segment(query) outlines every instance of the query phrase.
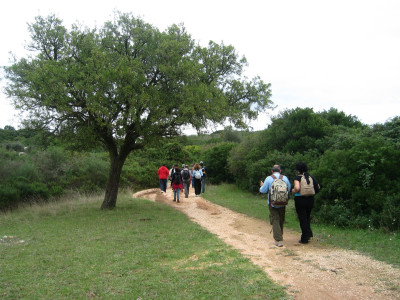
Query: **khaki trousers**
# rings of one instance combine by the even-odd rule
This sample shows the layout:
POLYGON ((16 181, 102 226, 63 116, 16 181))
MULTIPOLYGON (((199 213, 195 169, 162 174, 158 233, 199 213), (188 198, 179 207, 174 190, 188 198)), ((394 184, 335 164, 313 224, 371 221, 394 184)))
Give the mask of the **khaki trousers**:
POLYGON ((269 205, 270 219, 270 223, 272 226, 273 234, 273 238, 278 242, 283 240, 283 227, 285 219, 285 211, 286 207, 277 208, 270 206, 269 205))

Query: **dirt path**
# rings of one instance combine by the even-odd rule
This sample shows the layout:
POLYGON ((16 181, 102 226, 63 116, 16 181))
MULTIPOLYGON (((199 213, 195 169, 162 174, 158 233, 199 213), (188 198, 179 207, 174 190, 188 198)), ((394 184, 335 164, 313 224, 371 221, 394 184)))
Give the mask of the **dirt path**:
POLYGON ((352 251, 347 251, 323 246, 314 240, 305 246, 298 243, 299 235, 286 230, 284 234, 284 247, 279 248, 273 245, 273 239, 270 233, 271 226, 267 223, 230 210, 212 203, 201 197, 196 197, 192 194, 187 199, 181 197, 181 203, 172 202, 173 196, 171 189, 161 194, 159 189, 151 189, 134 194, 134 198, 144 198, 159 202, 164 202, 187 215, 190 219, 216 235, 229 245, 238 250, 255 264, 259 266, 277 283, 287 287, 288 294, 297 299, 325 299, 400 299, 400 270, 381 262, 376 261, 352 251))

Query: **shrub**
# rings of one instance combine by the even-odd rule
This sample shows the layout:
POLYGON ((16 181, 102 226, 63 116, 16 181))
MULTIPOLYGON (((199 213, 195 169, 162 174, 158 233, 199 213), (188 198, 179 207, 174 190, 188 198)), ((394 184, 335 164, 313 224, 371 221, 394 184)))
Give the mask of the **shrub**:
POLYGON ((20 198, 19 193, 16 187, 6 184, 0 184, 0 210, 4 210, 11 207, 15 206, 20 198))
POLYGON ((64 177, 64 184, 66 187, 76 189, 82 192, 96 192, 105 188, 107 181, 109 169, 109 163, 104 153, 84 153, 80 154, 75 154, 72 160, 69 164, 67 169, 64 169, 66 173, 64 177))
POLYGON ((400 230, 400 196, 398 193, 397 195, 389 196, 386 197, 383 206, 379 224, 381 227, 389 231, 396 231, 400 230))
POLYGON ((218 144, 209 149, 205 151, 203 155, 204 159, 203 160, 208 172, 207 176, 207 180, 211 183, 216 184, 223 182, 233 182, 233 175, 229 172, 228 163, 228 159, 230 152, 237 144, 230 142, 224 142, 219 144, 218 144))

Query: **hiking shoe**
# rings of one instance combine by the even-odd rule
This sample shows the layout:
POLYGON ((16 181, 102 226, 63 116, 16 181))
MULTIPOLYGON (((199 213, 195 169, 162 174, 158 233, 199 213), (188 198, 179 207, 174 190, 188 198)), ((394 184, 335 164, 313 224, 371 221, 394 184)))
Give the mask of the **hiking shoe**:
POLYGON ((284 244, 280 241, 275 241, 275 246, 280 247, 284 246, 282 245, 284 244))
POLYGON ((299 240, 299 243, 302 244, 308 244, 308 241, 299 240))

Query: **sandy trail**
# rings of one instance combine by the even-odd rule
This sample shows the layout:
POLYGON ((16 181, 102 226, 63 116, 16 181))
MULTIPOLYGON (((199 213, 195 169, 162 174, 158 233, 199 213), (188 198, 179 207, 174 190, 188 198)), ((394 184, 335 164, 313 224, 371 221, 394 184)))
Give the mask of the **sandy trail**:
POLYGON ((195 197, 193 193, 187 198, 181 197, 181 203, 173 203, 173 193, 169 188, 166 193, 160 193, 160 189, 150 189, 133 194, 134 198, 143 198, 159 202, 164 202, 187 215, 190 219, 216 235, 227 244, 238 250, 255 264, 262 268, 275 282, 286 287, 289 295, 296 299, 358 299, 400 299, 400 270, 385 263, 379 262, 355 252, 323 246, 316 241, 312 241, 306 245, 298 244, 299 234, 285 230, 284 235, 284 247, 279 248, 273 245, 273 241, 270 224, 230 210, 212 203, 201 197, 195 197))

